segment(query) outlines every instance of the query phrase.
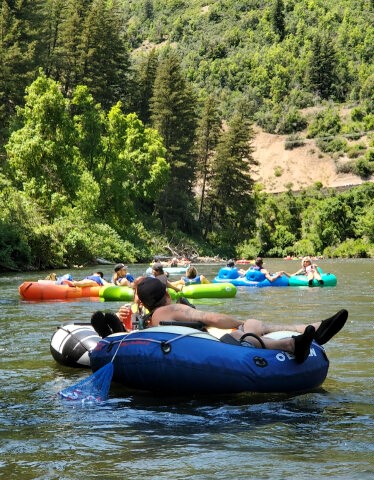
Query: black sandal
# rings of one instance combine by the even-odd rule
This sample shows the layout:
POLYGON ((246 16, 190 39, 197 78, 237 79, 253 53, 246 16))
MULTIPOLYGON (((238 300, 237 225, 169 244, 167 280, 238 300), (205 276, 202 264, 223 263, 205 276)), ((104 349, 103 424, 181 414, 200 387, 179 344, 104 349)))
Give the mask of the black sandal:
POLYGON ((348 310, 342 309, 335 314, 331 317, 327 319, 322 321, 320 326, 316 330, 314 339, 319 345, 323 345, 326 343, 343 328, 345 324, 348 317, 348 310))
POLYGON ((295 343, 294 353, 295 359, 297 363, 302 363, 308 358, 310 351, 310 346, 314 338, 315 334, 315 329, 313 325, 308 325, 305 329, 303 334, 295 336, 293 336, 295 343))

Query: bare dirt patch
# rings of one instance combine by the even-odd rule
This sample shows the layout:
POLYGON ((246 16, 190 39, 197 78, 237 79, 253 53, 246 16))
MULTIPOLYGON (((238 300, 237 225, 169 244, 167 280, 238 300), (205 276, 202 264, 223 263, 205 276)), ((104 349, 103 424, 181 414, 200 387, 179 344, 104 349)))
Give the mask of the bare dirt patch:
MULTIPOLYGON (((257 172, 253 177, 256 181, 261 182, 264 186, 265 191, 272 193, 286 191, 292 183, 291 190, 298 190, 312 185, 317 182, 321 182, 324 187, 338 187, 348 185, 358 185, 364 183, 361 178, 352 174, 337 174, 334 159, 320 152, 313 139, 307 139, 302 135, 305 140, 305 145, 291 150, 286 150, 285 145, 286 135, 275 135, 264 132, 259 128, 254 127, 255 137, 253 143, 254 150, 253 157, 260 163, 257 168, 257 172)), ((373 176, 369 181, 374 181, 373 176)))

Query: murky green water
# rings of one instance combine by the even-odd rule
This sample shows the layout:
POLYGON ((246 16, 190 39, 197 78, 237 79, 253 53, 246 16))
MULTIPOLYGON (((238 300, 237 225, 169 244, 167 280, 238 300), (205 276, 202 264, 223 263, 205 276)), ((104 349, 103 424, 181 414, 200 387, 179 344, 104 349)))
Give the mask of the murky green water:
MULTIPOLYGON (((327 380, 319 391, 301 395, 241 395, 218 397, 168 398, 151 395, 136 395, 118 387, 112 390, 109 401, 99 406, 74 406, 61 403, 56 393, 62 388, 89 374, 87 370, 64 368, 55 363, 49 352, 50 337, 60 323, 70 321, 87 321, 94 310, 101 308, 116 309, 119 304, 89 301, 34 303, 19 301, 17 287, 25 280, 35 280, 47 274, 0 275, 0 333, 0 478, 23 479, 175 479, 284 479, 289 478, 374 479, 374 447, 372 436, 374 429, 374 319, 373 296, 374 260, 318 261, 323 270, 337 274, 338 286, 329 288, 287 288, 239 289, 236 299, 203 301, 199 308, 232 313, 241 318, 252 317, 286 324, 293 320, 309 322, 327 317, 341 308, 349 309, 349 320, 343 331, 325 346, 331 363, 327 380)), ((299 261, 269 260, 266 266, 272 271, 283 269, 294 273, 299 267, 299 261)), ((218 270, 218 266, 199 266, 200 272, 212 279, 218 270)), ((141 274, 145 266, 134 266, 129 270, 136 275, 141 274)), ((82 279, 86 270, 72 273, 82 279)), ((103 267, 108 278, 111 271, 110 267, 103 267)))

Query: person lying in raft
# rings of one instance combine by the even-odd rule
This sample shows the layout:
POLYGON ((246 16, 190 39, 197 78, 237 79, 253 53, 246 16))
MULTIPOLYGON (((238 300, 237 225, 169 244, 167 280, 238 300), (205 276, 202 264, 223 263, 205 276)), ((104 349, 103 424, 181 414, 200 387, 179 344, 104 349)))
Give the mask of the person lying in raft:
POLYGON ((201 274, 197 275, 197 270, 195 267, 191 266, 186 270, 186 275, 181 277, 181 279, 170 283, 174 286, 178 288, 178 287, 182 287, 186 285, 199 284, 206 284, 210 283, 208 279, 203 275, 201 274))
POLYGON ((318 265, 312 263, 311 257, 307 256, 303 258, 301 262, 302 268, 293 274, 289 274, 285 272, 284 272, 287 276, 298 275, 306 275, 308 279, 308 283, 309 287, 313 287, 313 279, 316 279, 318 281, 319 285, 324 285, 324 283, 318 270, 318 265))
POLYGON ((103 272, 99 271, 95 272, 91 275, 86 276, 84 279, 77 281, 73 281, 69 282, 69 285, 77 287, 98 286, 103 286, 111 284, 109 283, 111 282, 107 282, 104 278, 103 272))
MULTIPOLYGON (((173 322, 194 323, 200 322, 207 327, 214 327, 224 329, 232 329, 231 333, 223 336, 220 341, 257 348, 279 349, 294 354, 295 358, 298 363, 304 362, 309 354, 311 343, 313 339, 322 346, 342 329, 348 317, 348 311, 341 310, 328 319, 308 325, 303 324, 297 325, 269 325, 254 319, 249 319, 245 321, 240 321, 229 315, 219 313, 200 311, 182 303, 173 304, 165 285, 155 278, 147 277, 139 277, 135 282, 135 301, 138 305, 146 307, 149 312, 146 326, 157 326, 165 322, 172 324, 173 322), (299 332, 299 335, 276 340, 264 337, 268 333, 280 330, 289 330, 299 332)), ((116 321, 120 332, 125 330, 121 321, 121 308, 117 314, 110 314, 111 318, 116 321)), ((96 330, 93 319, 104 316, 103 312, 95 312, 92 317, 91 322, 96 330)))

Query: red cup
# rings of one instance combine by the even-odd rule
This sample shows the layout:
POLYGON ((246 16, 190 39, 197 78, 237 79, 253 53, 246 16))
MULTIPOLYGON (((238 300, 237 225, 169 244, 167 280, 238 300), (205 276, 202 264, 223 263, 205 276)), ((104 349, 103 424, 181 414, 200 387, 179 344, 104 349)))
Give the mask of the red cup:
POLYGON ((120 310, 119 315, 120 313, 120 318, 126 330, 131 331, 132 329, 132 314, 131 305, 124 305, 120 310))

